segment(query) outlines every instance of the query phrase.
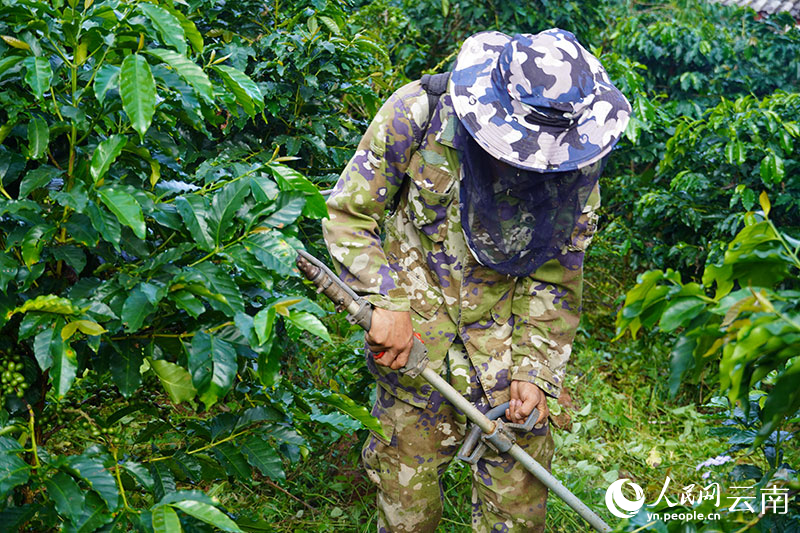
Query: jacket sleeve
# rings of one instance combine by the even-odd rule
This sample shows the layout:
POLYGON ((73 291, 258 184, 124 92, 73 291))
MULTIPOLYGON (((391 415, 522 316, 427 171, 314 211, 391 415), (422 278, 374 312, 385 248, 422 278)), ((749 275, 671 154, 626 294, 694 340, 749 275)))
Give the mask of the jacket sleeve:
POLYGON ((396 91, 384 104, 373 120, 359 144, 356 152, 345 168, 327 201, 329 218, 323 222, 323 236, 340 277, 356 291, 376 306, 395 311, 409 311, 409 302, 385 256, 380 235, 386 209, 390 205, 401 186, 417 141, 421 136, 419 127, 427 117, 427 101, 418 81, 413 82, 396 91))
POLYGON ((566 365, 571 354, 574 337, 579 323, 581 310, 584 253, 589 244, 596 229, 597 211, 600 204, 599 187, 596 186, 590 196, 569 243, 562 251, 562 256, 545 264, 528 277, 517 281, 512 304, 512 311, 515 317, 512 333, 512 358, 511 379, 532 382, 539 386, 548 396, 558 398, 563 383, 566 365))

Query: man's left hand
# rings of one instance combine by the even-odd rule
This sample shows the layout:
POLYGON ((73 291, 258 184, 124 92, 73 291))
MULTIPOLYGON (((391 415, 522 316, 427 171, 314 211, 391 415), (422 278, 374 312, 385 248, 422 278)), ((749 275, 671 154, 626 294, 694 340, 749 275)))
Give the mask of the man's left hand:
POLYGON ((506 418, 511 422, 520 424, 524 423, 528 416, 534 408, 538 409, 539 415, 536 424, 539 424, 547 418, 549 412, 544 392, 536 385, 530 382, 515 380, 510 385, 510 403, 509 407, 506 411, 506 418))

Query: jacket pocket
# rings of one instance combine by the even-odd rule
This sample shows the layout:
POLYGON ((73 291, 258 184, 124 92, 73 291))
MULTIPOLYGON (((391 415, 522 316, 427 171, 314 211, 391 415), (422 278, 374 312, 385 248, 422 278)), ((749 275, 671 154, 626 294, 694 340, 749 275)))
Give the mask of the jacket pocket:
POLYGON ((432 318, 443 303, 443 297, 440 290, 430 283, 424 266, 416 262, 407 260, 403 261, 393 252, 389 252, 388 257, 392 266, 397 265, 395 269, 399 285, 404 289, 408 297, 411 309, 427 320, 432 318))
POLYGON ((410 179, 408 194, 408 201, 409 217, 412 223, 431 240, 435 242, 442 242, 446 236, 447 226, 447 213, 453 197, 453 179, 449 171, 425 163, 417 151, 412 157, 408 172, 410 179))

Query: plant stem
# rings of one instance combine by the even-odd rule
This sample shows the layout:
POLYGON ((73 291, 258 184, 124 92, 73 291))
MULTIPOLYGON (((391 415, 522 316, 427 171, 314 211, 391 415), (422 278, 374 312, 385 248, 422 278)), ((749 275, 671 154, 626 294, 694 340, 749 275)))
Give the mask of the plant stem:
POLYGON ((125 510, 133 512, 134 510, 129 506, 123 484, 122 485, 121 478, 119 469, 118 456, 118 451, 116 447, 112 445, 111 449, 115 464, 114 466, 116 479, 120 494, 121 494, 125 510))
POLYGON ((784 247, 794 263, 795 267, 800 268, 800 260, 796 252, 789 245, 782 234, 770 219, 766 219, 772 229, 784 247))
POLYGON ((32 407, 26 403, 27 409, 29 413, 29 423, 28 427, 30 434, 31 438, 32 450, 34 461, 33 469, 40 469, 40 464, 38 456, 37 445, 35 431, 35 418, 32 407))
POLYGON ((761 515, 756 515, 751 521, 746 524, 740 529, 735 532, 736 533, 743 533, 746 531, 750 530, 750 528, 759 522, 761 518, 761 515))
MULTIPOLYGON (((236 433, 234 433, 218 441, 213 442, 199 448, 193 450, 187 451, 187 455, 190 455, 202 452, 215 447, 222 443, 230 441, 250 431, 249 429, 236 433)), ((149 463, 161 461, 171 458, 171 456, 161 456, 141 461, 149 463)))
POLYGON ((198 264, 203 262, 229 247, 239 243, 246 238, 249 234, 245 234, 235 240, 228 243, 222 247, 217 247, 213 250, 200 259, 188 265, 190 268, 195 266, 198 264))

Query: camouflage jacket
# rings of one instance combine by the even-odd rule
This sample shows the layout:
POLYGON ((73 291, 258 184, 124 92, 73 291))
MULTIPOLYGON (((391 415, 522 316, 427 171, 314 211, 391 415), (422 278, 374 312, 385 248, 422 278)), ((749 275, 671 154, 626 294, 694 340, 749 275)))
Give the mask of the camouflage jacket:
MULTIPOLYGON (((459 157, 452 144, 457 119, 447 92, 441 98, 429 124, 427 95, 417 80, 401 88, 388 99, 374 119, 327 201, 330 218, 323 223, 324 236, 330 253, 343 280, 378 307, 398 311, 411 310, 415 331, 420 333, 429 350, 430 366, 441 374, 449 372, 451 382, 465 394, 476 378, 493 406, 508 400, 510 380, 532 381, 550 396, 558 397, 580 315, 583 256, 596 227, 596 211, 600 203, 599 188, 594 189, 569 243, 565 243, 560 257, 544 264, 527 278, 507 277, 478 264, 469 250, 462 231, 459 209, 459 157), (464 342, 472 364, 446 361, 448 349, 457 336, 464 342)), ((422 378, 411 379, 366 358, 379 383, 399 399, 418 406, 426 405, 432 389, 422 378)))

